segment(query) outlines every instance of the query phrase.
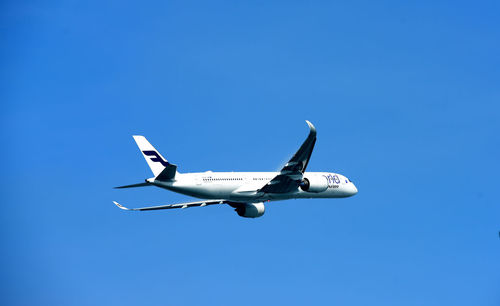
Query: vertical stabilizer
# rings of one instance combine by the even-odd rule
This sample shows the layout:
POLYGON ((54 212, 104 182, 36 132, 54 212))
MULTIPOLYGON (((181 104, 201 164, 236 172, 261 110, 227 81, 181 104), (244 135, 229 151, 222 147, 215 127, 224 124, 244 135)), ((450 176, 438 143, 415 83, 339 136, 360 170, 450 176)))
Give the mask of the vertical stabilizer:
POLYGON ((153 173, 156 178, 166 167, 172 166, 148 141, 144 136, 134 135, 133 137, 137 144, 140 150, 153 173))

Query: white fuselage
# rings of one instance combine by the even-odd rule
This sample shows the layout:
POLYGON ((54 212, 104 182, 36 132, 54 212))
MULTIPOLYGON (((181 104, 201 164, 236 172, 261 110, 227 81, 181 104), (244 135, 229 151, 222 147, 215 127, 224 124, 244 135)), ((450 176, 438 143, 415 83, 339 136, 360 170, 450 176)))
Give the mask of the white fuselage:
POLYGON ((148 179, 149 182, 159 187, 183 194, 203 199, 226 199, 232 201, 243 201, 251 203, 291 199, 296 198, 336 198, 347 197, 357 194, 357 188, 349 179, 342 175, 336 173, 322 172, 308 172, 304 173, 304 178, 308 178, 312 181, 316 182, 320 182, 319 187, 313 191, 305 191, 300 187, 290 192, 284 193, 265 193, 257 191, 268 183, 280 173, 278 172, 216 172, 208 171, 199 173, 178 173, 173 181, 160 181, 152 179, 148 179))

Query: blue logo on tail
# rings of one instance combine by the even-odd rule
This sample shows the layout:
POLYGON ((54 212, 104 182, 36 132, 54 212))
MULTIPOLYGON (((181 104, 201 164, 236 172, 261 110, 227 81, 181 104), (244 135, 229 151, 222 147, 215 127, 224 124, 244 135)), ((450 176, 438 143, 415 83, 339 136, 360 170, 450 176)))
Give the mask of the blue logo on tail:
POLYGON ((166 167, 170 164, 168 162, 162 159, 156 151, 152 151, 152 150, 150 151, 142 151, 145 155, 150 156, 151 161, 155 162, 159 162, 160 163, 165 167, 166 167))

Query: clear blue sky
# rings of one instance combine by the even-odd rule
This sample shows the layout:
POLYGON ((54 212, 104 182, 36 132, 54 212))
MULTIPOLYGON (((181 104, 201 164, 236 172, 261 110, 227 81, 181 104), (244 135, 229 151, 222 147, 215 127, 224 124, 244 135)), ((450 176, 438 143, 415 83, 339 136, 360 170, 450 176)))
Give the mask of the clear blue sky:
POLYGON ((314 1, 168 1, 125 3, 121 1, 3 1, 0 7, 0 89, 2 134, 0 304, 5 305, 500 305, 500 209, 498 187, 500 144, 500 3, 496 1, 314 1), (174 203, 193 199, 154 188, 113 191, 112 186, 139 182, 152 175, 130 135, 143 133, 181 172, 206 171, 275 171, 293 154, 307 135, 306 118, 318 128, 318 140, 308 170, 340 172, 354 180, 360 193, 349 199, 293 200, 269 204, 264 217, 252 220, 240 218, 231 208, 222 206, 172 211, 132 213, 119 210, 110 202, 115 199, 131 206, 174 203))

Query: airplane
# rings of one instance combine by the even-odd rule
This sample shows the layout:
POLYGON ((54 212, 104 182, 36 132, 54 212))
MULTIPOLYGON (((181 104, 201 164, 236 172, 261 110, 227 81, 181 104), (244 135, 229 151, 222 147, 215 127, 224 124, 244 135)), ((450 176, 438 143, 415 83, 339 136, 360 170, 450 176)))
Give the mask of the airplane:
POLYGON ((291 199, 308 198, 340 198, 354 196, 358 191, 353 182, 341 174, 329 172, 305 172, 316 141, 316 129, 313 124, 306 120, 310 130, 309 135, 298 150, 279 172, 214 172, 210 171, 195 173, 178 173, 176 165, 170 163, 152 146, 144 136, 135 135, 133 137, 155 177, 146 179, 143 183, 114 187, 119 189, 149 186, 155 186, 182 194, 202 199, 201 201, 136 208, 127 208, 114 201, 115 205, 124 210, 137 211, 142 211, 196 207, 202 207, 210 205, 226 204, 232 207, 240 217, 253 218, 261 217, 265 211, 265 202, 291 199))

